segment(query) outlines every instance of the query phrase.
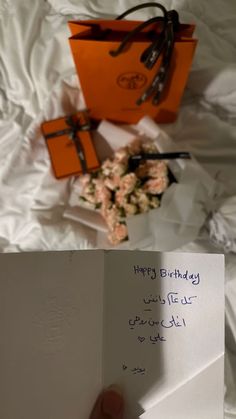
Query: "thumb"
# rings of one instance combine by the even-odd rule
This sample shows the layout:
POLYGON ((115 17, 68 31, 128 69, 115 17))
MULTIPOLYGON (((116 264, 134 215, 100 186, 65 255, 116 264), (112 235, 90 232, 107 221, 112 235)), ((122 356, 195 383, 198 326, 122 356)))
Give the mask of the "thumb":
POLYGON ((124 407, 124 401, 122 396, 117 388, 111 387, 101 393, 96 402, 89 419, 123 419, 124 407))

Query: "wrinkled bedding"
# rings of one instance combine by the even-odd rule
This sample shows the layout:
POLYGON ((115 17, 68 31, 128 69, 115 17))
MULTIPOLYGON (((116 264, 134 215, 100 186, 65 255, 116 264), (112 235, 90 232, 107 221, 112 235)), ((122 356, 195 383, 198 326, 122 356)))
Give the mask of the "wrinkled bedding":
MULTIPOLYGON (((73 112, 84 104, 67 39, 69 35, 67 21, 75 18, 111 17, 140 2, 133 0, 49 0, 33 2, 29 0, 1 0, 0 5, 0 147, 0 252, 90 248, 95 246, 95 231, 80 224, 61 217, 67 203, 72 179, 57 181, 52 174, 48 153, 40 131, 40 124, 45 119, 51 119, 73 112)), ((226 259, 226 346, 225 369, 225 418, 236 418, 236 208, 236 38, 235 34, 236 20, 236 5, 234 0, 197 1, 193 0, 163 0, 164 6, 178 10, 182 22, 196 22, 196 33, 199 43, 178 118, 175 124, 161 126, 183 150, 191 151, 208 172, 224 186, 224 199, 215 203, 211 218, 196 241, 188 244, 179 250, 197 252, 224 252, 226 259)), ((138 11, 136 15, 139 20, 150 17, 157 11, 149 9, 138 11)))

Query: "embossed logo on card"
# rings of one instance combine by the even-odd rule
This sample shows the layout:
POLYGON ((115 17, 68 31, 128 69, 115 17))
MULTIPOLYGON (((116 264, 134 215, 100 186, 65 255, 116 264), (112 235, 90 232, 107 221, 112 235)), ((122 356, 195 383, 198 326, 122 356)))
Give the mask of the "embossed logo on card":
POLYGON ((56 353, 61 351, 65 345, 68 331, 75 316, 75 313, 79 311, 73 304, 70 298, 65 297, 61 298, 59 296, 52 293, 52 294, 48 296, 42 305, 40 312, 34 317, 33 321, 35 325, 38 329, 40 336, 40 342, 41 350, 46 354, 51 354, 56 353))

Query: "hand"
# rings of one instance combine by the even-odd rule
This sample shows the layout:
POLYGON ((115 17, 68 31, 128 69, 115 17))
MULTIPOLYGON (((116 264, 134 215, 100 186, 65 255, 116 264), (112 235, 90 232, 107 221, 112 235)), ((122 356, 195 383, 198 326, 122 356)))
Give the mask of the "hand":
POLYGON ((123 398, 118 389, 114 387, 110 387, 103 391, 99 396, 95 404, 89 419, 123 419, 124 407, 124 402, 123 398))

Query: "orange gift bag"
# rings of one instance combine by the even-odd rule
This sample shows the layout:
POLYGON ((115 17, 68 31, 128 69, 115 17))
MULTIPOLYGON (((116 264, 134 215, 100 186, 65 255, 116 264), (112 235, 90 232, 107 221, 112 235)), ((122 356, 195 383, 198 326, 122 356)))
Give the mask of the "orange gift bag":
POLYGON ((115 20, 89 20, 68 22, 72 35, 69 39, 70 44, 85 100, 90 116, 96 119, 108 119, 119 122, 136 123, 145 115, 149 115, 158 122, 163 123, 173 122, 176 118, 181 99, 187 80, 197 41, 193 37, 194 25, 179 24, 178 14, 175 10, 167 11, 161 4, 152 2, 139 5, 127 11, 115 20), (123 20, 126 15, 139 9, 150 6, 159 8, 164 16, 156 16, 144 22, 123 20))

